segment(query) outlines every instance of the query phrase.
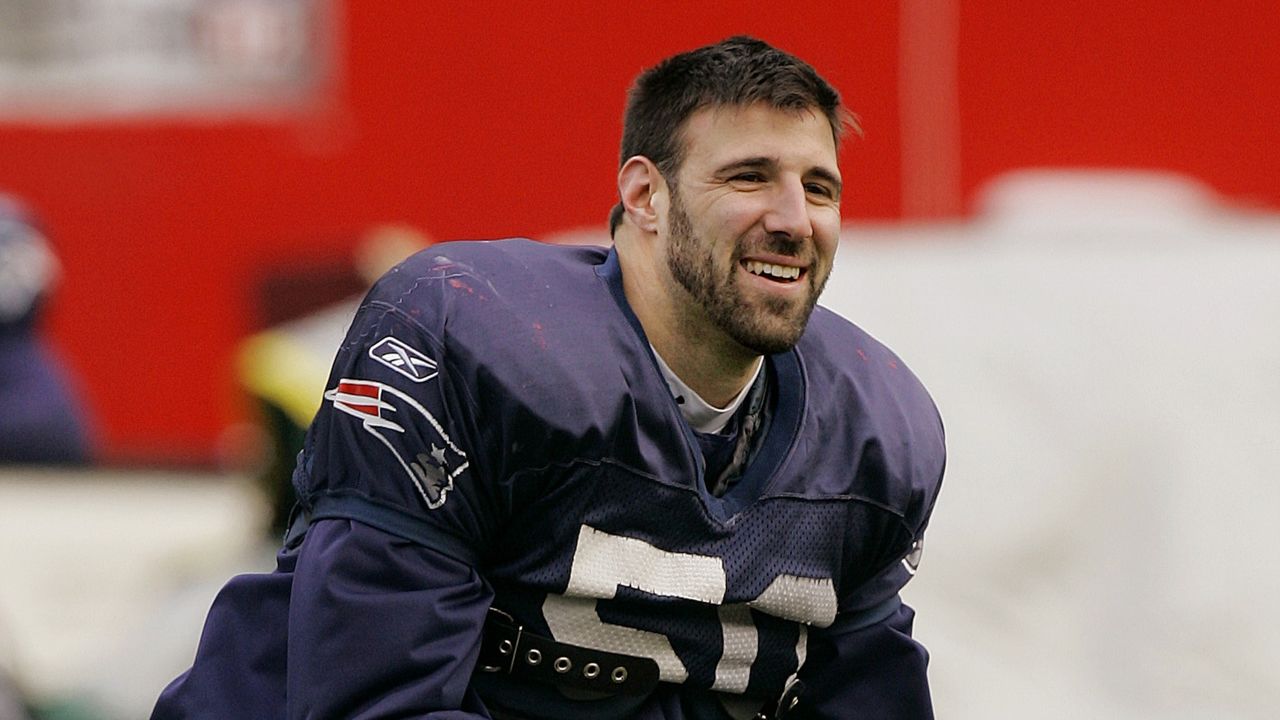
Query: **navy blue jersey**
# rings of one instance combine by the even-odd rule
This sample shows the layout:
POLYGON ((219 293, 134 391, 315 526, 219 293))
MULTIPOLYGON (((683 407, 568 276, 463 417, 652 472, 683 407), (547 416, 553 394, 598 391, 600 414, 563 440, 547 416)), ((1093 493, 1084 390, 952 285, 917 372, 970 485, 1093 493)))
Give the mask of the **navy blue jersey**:
POLYGON ((313 524, 300 550, 283 555, 276 592, 289 595, 286 629, 216 654, 207 673, 197 666, 167 690, 155 717, 201 717, 183 697, 215 698, 223 682, 216 667, 238 652, 258 656, 273 642, 286 653, 280 713, 292 717, 486 717, 484 708, 532 718, 608 717, 674 718, 721 717, 719 697, 760 704, 798 676, 808 687, 803 703, 813 717, 930 717, 923 651, 910 637, 911 612, 898 601, 941 481, 944 457, 941 423, 926 391, 895 355, 853 325, 819 306, 795 349, 766 358, 773 393, 767 428, 742 476, 720 497, 708 492, 701 449, 662 377, 642 329, 625 301, 616 254, 602 249, 554 247, 518 240, 440 245, 418 254, 385 276, 367 296, 339 353, 295 475, 295 486, 313 524), (575 645, 656 660, 662 683, 650 696, 571 700, 553 687, 473 674, 480 623, 490 602, 535 632, 575 645))

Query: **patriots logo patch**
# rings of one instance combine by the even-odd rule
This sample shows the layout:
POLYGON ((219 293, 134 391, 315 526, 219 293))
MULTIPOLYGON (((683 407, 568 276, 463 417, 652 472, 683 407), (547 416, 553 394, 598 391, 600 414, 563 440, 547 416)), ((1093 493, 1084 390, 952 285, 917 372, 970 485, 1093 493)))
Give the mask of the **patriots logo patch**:
POLYGON ((369 356, 414 382, 424 382, 433 378, 438 374, 436 363, 424 354, 392 336, 386 336, 369 348, 369 356))
POLYGON ((434 509, 444 504, 456 478, 466 470, 469 464, 465 453, 455 445, 436 418, 423 406, 408 395, 383 383, 354 379, 342 379, 337 387, 326 391, 323 396, 336 409, 360 420, 363 428, 388 448, 418 490, 429 508, 434 509), (409 425, 417 432, 409 432, 409 425))

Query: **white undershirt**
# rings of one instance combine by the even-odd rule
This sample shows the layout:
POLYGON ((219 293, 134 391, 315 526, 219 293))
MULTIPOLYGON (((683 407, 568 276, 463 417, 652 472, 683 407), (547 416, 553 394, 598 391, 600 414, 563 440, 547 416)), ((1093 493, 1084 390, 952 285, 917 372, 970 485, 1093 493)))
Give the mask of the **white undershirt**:
POLYGON ((668 386, 679 407, 684 418, 694 430, 704 433, 718 433, 725 427, 746 397, 756 380, 762 366, 762 357, 758 358, 751 376, 733 400, 725 408, 717 408, 709 404, 683 382, 667 365, 655 348, 654 354, 668 386))

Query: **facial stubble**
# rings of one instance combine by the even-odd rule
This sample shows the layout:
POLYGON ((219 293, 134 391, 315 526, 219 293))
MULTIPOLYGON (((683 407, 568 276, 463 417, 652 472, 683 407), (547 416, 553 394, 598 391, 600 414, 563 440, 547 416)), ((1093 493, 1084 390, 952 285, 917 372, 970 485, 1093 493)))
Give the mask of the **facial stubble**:
MULTIPOLYGON (((827 279, 826 274, 819 278, 813 263, 800 281, 809 284, 809 295, 799 304, 780 297, 766 296, 753 303, 748 302, 739 286, 737 270, 747 249, 739 239, 727 268, 717 268, 709 245, 697 236, 676 187, 672 187, 666 259, 671 274, 699 305, 709 320, 738 344, 757 354, 770 354, 787 351, 798 342, 827 279)), ((765 236, 762 250, 798 258, 802 242, 785 237, 765 236)))

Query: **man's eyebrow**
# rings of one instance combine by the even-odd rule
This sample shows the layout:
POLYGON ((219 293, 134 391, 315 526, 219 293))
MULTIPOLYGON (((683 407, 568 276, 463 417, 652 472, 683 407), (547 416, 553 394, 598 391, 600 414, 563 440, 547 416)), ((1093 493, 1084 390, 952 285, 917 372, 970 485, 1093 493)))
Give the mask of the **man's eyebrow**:
POLYGON ((729 173, 737 170, 750 169, 771 169, 777 167, 778 161, 774 158, 763 156, 754 156, 731 161, 718 169, 719 174, 729 173))
MULTIPOLYGON (((779 164, 776 158, 764 156, 753 156, 732 161, 720 167, 717 174, 724 175, 740 170, 753 169, 775 169, 779 164)), ((815 166, 805 173, 806 177, 813 177, 831 184, 838 195, 842 191, 843 183, 838 175, 825 167, 815 166)))
POLYGON ((809 170, 807 175, 816 177, 827 182, 833 186, 836 194, 838 195, 842 192, 843 182, 837 175, 826 168, 822 167, 814 167, 809 170))

